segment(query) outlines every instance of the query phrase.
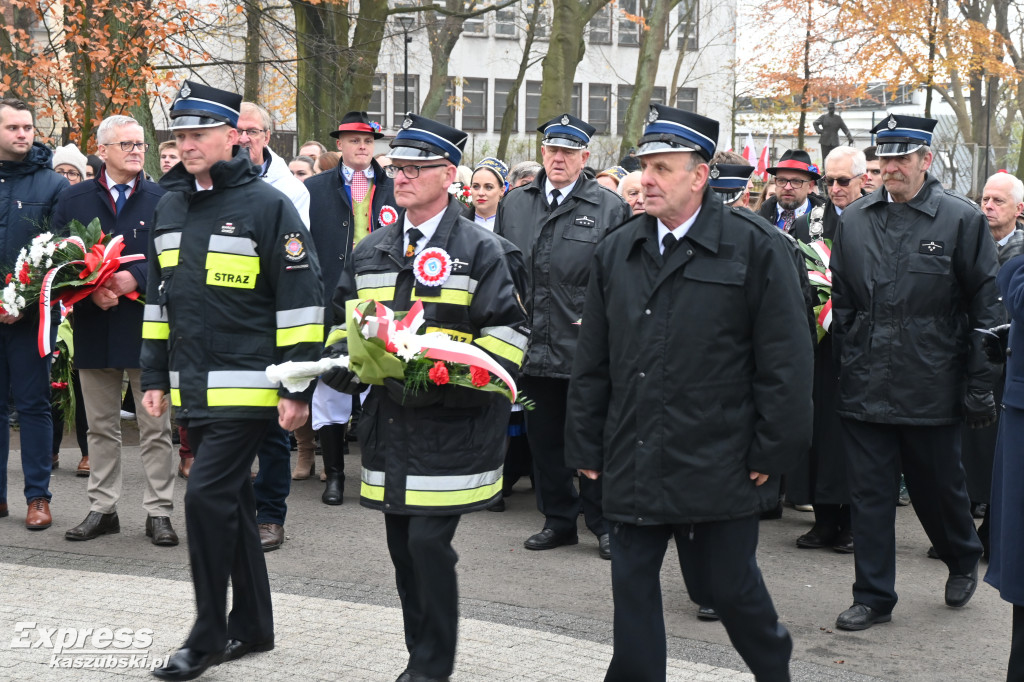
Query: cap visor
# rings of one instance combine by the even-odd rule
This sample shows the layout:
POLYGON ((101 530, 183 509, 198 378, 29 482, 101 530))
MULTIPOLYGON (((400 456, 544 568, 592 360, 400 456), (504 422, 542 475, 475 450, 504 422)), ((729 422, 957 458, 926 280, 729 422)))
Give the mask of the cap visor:
POLYGON ((435 151, 428 151, 417 148, 404 146, 397 146, 392 148, 387 157, 393 159, 430 160, 438 160, 446 158, 435 151))
POLYGON ((224 121, 209 117, 203 116, 193 116, 189 115, 172 118, 170 124, 170 129, 201 128, 206 128, 227 125, 231 125, 224 121))
POLYGON ((544 146, 553 147, 559 147, 571 149, 582 149, 588 147, 587 143, 577 140, 560 137, 545 137, 542 143, 544 146))
POLYGON ((875 152, 877 156, 900 156, 912 153, 920 149, 924 146, 921 142, 916 141, 914 142, 904 142, 877 144, 875 152))
POLYGON ((697 153, 695 149, 663 141, 652 141, 640 145, 636 152, 635 156, 641 156, 649 154, 678 152, 697 153))

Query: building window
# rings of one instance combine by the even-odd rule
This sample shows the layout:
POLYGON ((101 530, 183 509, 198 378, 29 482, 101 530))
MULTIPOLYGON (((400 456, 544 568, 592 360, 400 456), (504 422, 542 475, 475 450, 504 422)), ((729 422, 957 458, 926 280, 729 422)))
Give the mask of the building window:
POLYGON ((367 112, 368 116, 371 120, 379 122, 384 127, 387 109, 386 102, 387 78, 386 74, 375 74, 373 81, 373 89, 367 112))
MULTIPOLYGON (((474 17, 465 19, 463 26, 463 33, 471 35, 478 35, 485 36, 487 31, 484 17, 487 15, 482 14, 474 17)), ((472 8, 467 4, 464 10, 468 11, 472 8)))
POLYGON ((638 13, 637 0, 620 0, 619 5, 618 33, 619 31, 618 44, 625 46, 635 46, 639 45, 639 38, 642 27, 637 17, 638 13))
MULTIPOLYGON (((617 125, 617 129, 621 134, 624 124, 626 113, 631 99, 633 95, 634 86, 630 85, 619 85, 617 91, 617 110, 616 115, 617 125)), ((653 104, 665 104, 666 89, 663 85, 654 87, 649 101, 653 104)), ((646 108, 644 113, 646 116, 646 108)))
POLYGON ((681 87, 677 89, 675 107, 679 109, 696 113, 697 111, 698 92, 697 88, 691 88, 681 87))
POLYGON ((680 51, 688 52, 697 50, 699 45, 699 0, 681 0, 678 9, 678 33, 677 46, 680 51))
POLYGON ((570 113, 577 118, 582 118, 581 102, 582 92, 582 83, 574 83, 572 90, 570 109, 570 113))
POLYGON ((609 4, 597 12, 588 24, 589 30, 589 42, 592 44, 611 44, 612 40, 612 5, 609 4))
POLYGON ((610 134, 611 110, 611 86, 607 84, 597 84, 591 83, 589 89, 588 108, 589 106, 588 123, 595 127, 597 134, 610 134))
POLYGON ((517 9, 513 7, 502 9, 495 11, 495 37, 500 38, 509 38, 514 39, 518 37, 518 28, 516 24, 516 17, 517 9))
MULTIPOLYGON (((394 77, 393 99, 394 105, 394 123, 395 127, 399 127, 404 119, 407 111, 405 100, 405 94, 406 90, 404 86, 405 78, 404 74, 396 74, 394 77)), ((408 111, 415 113, 419 113, 418 82, 418 75, 408 75, 408 111)))
POLYGON ((538 117, 541 92, 541 81, 527 81, 526 86, 526 131, 534 131, 538 126, 538 117))
POLYGON ((485 131, 487 127, 487 79, 467 78, 463 80, 462 97, 462 129, 468 131, 485 131))
POLYGON ((442 100, 436 115, 436 120, 448 126, 455 127, 455 87, 453 78, 448 78, 446 82, 442 100))
POLYGON ((515 84, 515 80, 505 79, 495 79, 494 84, 494 97, 493 130, 500 133, 505 108, 511 95, 513 102, 513 119, 512 132, 518 132, 518 119, 517 92, 512 92, 511 90, 515 84))
MULTIPOLYGON (((538 13, 537 25, 533 27, 535 39, 542 40, 546 40, 549 34, 551 21, 549 13, 549 2, 546 0, 535 0, 542 4, 538 13)), ((532 11, 534 6, 534 2, 528 2, 525 9, 528 17, 532 15, 532 11)))
POLYGON ((651 103, 660 104, 666 104, 666 93, 667 89, 663 86, 657 86, 653 88, 650 101, 651 103))

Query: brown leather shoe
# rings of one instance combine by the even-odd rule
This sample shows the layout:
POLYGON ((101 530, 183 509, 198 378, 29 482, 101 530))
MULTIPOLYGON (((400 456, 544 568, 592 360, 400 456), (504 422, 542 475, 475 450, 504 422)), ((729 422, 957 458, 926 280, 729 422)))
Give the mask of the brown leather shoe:
POLYGON ((146 536, 152 538, 152 544, 159 546, 175 546, 179 544, 179 539, 171 524, 170 518, 164 516, 156 517, 148 516, 146 522, 146 536))
POLYGON ((59 453, 54 453, 52 457, 51 470, 59 469, 59 453))
POLYGON ((284 541, 284 531, 282 525, 269 523, 259 524, 259 530, 262 548, 264 552, 272 551, 281 547, 284 541))
POLYGON ((26 528, 30 530, 40 530, 49 528, 52 524, 52 517, 50 512, 48 500, 44 498, 37 498, 32 500, 28 504, 28 510, 26 518, 26 528))
POLYGON ((8 504, 5 502, 0 502, 0 518, 6 517, 9 515, 8 504))
POLYGON ((119 533, 119 520, 116 512, 106 513, 90 511, 84 521, 77 526, 65 532, 65 539, 75 541, 85 541, 95 539, 101 535, 119 533))
POLYGON ((194 457, 184 457, 179 460, 178 475, 179 477, 187 480, 189 478, 190 472, 194 459, 194 457))
POLYGON ((77 467, 76 472, 77 477, 85 477, 89 476, 90 471, 89 460, 89 456, 83 456, 80 462, 77 467))

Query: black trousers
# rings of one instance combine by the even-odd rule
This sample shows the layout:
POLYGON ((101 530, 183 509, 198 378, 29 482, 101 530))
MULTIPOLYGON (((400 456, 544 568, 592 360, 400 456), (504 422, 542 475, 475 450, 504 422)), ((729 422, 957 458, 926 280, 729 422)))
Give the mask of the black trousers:
POLYGON ((666 678, 666 641, 660 580, 660 573, 669 538, 675 538, 681 571, 691 599, 698 604, 716 609, 733 645, 759 681, 789 680, 788 668, 793 645, 788 631, 781 625, 757 564, 758 517, 744 519, 683 525, 638 526, 620 523, 613 524, 611 536, 614 613, 614 654, 605 678, 605 682, 663 682, 666 678))
POLYGON ((575 533, 581 505, 587 527, 598 537, 609 532, 602 512, 602 489, 600 481, 593 481, 585 477, 579 477, 579 493, 574 484, 575 470, 565 465, 564 434, 569 380, 529 376, 523 378, 523 390, 536 404, 535 409, 526 413, 527 436, 533 460, 535 489, 539 511, 546 517, 544 526, 561 534, 575 533))
POLYGON ((402 606, 406 644, 410 655, 408 669, 432 678, 443 678, 451 675, 454 668, 458 625, 458 592, 455 566, 459 558, 451 544, 461 516, 410 516, 385 514, 385 523, 389 553, 395 568, 397 588, 402 606))
POLYGON ((1014 605, 1013 606, 1011 649, 1008 663, 1007 682, 1024 682, 1024 605, 1014 605))
POLYGON ((883 613, 891 612, 898 600, 895 590, 895 513, 901 467, 917 515, 931 543, 952 574, 969 574, 981 558, 982 546, 975 529, 960 456, 961 436, 959 424, 936 426, 912 426, 870 423, 844 418, 841 422, 847 456, 847 471, 851 495, 852 525, 855 549, 855 577, 853 600, 883 613))
POLYGON ((274 637, 270 586, 256 521, 256 510, 250 470, 260 444, 270 428, 276 424, 269 420, 225 420, 188 423, 189 441, 195 456, 185 497, 185 510, 191 568, 196 598, 197 619, 184 646, 203 653, 222 651, 229 638, 247 642, 264 642, 274 637), (226 616, 229 577, 232 589, 232 611, 226 616))

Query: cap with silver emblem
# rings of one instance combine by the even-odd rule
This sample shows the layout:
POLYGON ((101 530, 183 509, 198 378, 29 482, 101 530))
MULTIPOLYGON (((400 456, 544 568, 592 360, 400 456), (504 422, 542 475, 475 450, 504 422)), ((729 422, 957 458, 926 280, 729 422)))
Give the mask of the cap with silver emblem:
POLYGON ((387 156, 392 159, 427 160, 445 159, 455 165, 460 163, 467 137, 466 133, 433 120, 408 112, 399 132, 390 143, 391 151, 387 156))
POLYGON ((564 113, 539 126, 536 130, 544 135, 542 145, 550 147, 561 147, 573 149, 583 149, 588 147, 591 138, 596 131, 595 127, 578 118, 567 113, 564 113))
POLYGON ((714 154, 719 132, 719 123, 712 119, 687 111, 659 104, 651 104, 647 119, 648 123, 639 141, 636 156, 642 156, 647 154, 673 152, 693 152, 699 154, 705 161, 709 161, 714 154))
POLYGON ((241 95, 186 80, 181 87, 169 113, 171 129, 203 128, 227 125, 236 128, 242 99, 241 95))
POLYGON ((869 132, 876 134, 876 155, 880 157, 887 156, 899 156, 912 153, 918 150, 923 146, 931 145, 934 128, 938 122, 934 119, 895 114, 891 114, 879 123, 869 132))

